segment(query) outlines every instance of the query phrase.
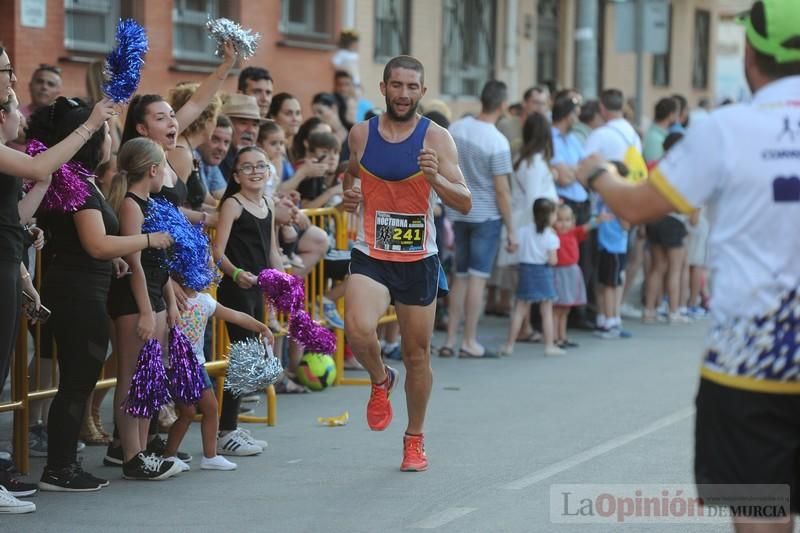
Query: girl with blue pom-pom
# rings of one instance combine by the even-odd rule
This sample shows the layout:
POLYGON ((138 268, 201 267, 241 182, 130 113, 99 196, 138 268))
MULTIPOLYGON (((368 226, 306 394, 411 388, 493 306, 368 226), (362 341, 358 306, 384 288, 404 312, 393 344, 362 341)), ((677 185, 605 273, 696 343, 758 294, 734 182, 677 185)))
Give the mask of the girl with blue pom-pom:
MULTIPOLYGON (((164 250, 147 249, 128 254, 124 258, 130 267, 131 275, 112 281, 108 305, 116 330, 116 347, 118 355, 118 385, 115 392, 116 423, 122 448, 123 474, 126 479, 163 480, 180 472, 180 466, 155 454, 147 452, 147 437, 150 420, 133 417, 126 412, 124 405, 131 379, 136 369, 139 353, 147 340, 156 339, 162 346, 167 347, 168 327, 177 324, 178 311, 167 268, 167 256, 164 250)), ((154 141, 144 138, 129 140, 121 146, 117 161, 118 171, 112 186, 111 201, 118 211, 121 235, 140 235, 148 210, 149 197, 161 189, 166 165, 164 150, 154 141)))

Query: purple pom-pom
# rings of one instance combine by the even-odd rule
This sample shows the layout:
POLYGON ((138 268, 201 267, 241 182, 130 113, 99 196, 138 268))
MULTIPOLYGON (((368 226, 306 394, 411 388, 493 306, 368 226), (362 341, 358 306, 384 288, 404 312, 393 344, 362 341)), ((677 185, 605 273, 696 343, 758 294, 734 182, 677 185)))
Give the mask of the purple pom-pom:
POLYGON ((265 269, 258 274, 258 284, 271 304, 279 311, 291 315, 289 322, 289 336, 310 351, 331 354, 335 353, 336 341, 334 334, 314 321, 303 308, 305 297, 303 279, 274 269, 265 269))
POLYGON ((305 297, 302 277, 295 276, 273 269, 265 269, 258 274, 258 283, 267 298, 278 311, 290 314, 299 309, 302 309, 305 297))
POLYGON ((107 81, 103 85, 102 90, 107 97, 117 103, 127 102, 134 94, 139 86, 141 75, 141 70, 144 64, 144 56, 148 50, 148 40, 145 29, 133 19, 119 20, 116 30, 116 47, 107 55, 104 73, 107 81))
MULTIPOLYGON (((77 162, 69 161, 53 173, 51 182, 40 204, 40 209, 57 213, 72 213, 82 206, 90 194, 90 185, 84 177, 91 174, 87 169, 77 162)), ((38 140, 32 139, 27 143, 26 152, 29 156, 34 156, 47 150, 47 146, 38 140)), ((33 186, 33 182, 26 182, 24 189, 28 192, 33 186)))
POLYGON ((162 358, 162 348, 157 340, 151 339, 145 343, 139 355, 136 369, 131 379, 128 395, 124 402, 125 410, 129 415, 139 418, 152 418, 161 408, 172 400, 169 390, 167 377, 162 358))
POLYGON ((183 286, 200 292, 218 281, 218 275, 212 260, 208 237, 201 225, 193 226, 178 208, 163 198, 151 198, 148 203, 144 222, 142 228, 142 232, 167 232, 172 236, 175 242, 168 252, 167 267, 183 286))
POLYGON ((168 372, 170 389, 173 398, 178 402, 189 405, 197 403, 202 395, 204 382, 200 368, 191 343, 184 333, 179 328, 175 327, 170 329, 170 341, 169 352, 170 368, 168 372))
POLYGON ((336 339, 334 334, 314 321, 305 310, 301 310, 295 312, 291 317, 289 323, 289 336, 300 344, 304 346, 307 351, 328 354, 334 354, 336 347, 336 339))

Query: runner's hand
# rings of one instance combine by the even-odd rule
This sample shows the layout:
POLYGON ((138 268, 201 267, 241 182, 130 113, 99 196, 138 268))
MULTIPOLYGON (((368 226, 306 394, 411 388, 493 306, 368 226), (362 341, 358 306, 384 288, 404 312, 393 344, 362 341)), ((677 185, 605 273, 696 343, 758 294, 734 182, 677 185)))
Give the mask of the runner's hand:
POLYGON ((426 178, 431 184, 435 183, 438 176, 439 167, 438 158, 436 151, 430 148, 422 148, 418 157, 418 163, 422 171, 426 178))
POLYGON ((342 204, 346 212, 356 212, 362 200, 362 194, 360 188, 356 187, 352 187, 352 188, 344 191, 343 196, 343 200, 342 204))
POLYGON ((607 163, 604 157, 598 154, 592 154, 581 161, 581 162, 576 172, 576 178, 584 187, 588 188, 587 179, 597 168, 607 163))

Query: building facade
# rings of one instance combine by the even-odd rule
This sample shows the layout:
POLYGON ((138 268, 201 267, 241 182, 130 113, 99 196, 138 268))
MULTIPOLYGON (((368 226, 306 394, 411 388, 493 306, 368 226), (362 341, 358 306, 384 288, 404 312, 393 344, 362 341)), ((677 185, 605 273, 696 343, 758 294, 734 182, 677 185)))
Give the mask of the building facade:
MULTIPOLYGON (((360 68, 364 94, 380 108, 383 104, 378 87, 386 59, 403 52, 419 57, 426 66, 427 98, 440 98, 450 104, 456 114, 477 110, 477 96, 485 80, 493 77, 506 81, 515 101, 528 86, 545 81, 564 88, 576 84, 576 43, 585 38, 596 40, 596 87, 615 86, 632 96, 635 89, 635 54, 617 52, 614 45, 616 1, 595 0, 597 17, 595 31, 576 30, 578 10, 584 0, 11 0, 0 0, 5 15, 0 20, 0 38, 7 48, 19 78, 18 92, 23 103, 28 101, 27 82, 39 63, 55 64, 63 70, 64 95, 85 95, 85 73, 88 63, 104 56, 113 44, 114 24, 121 17, 134 17, 148 29, 150 45, 140 91, 166 93, 176 82, 200 79, 214 68, 213 43, 206 38, 204 26, 207 17, 228 16, 263 34, 257 55, 247 64, 266 67, 274 74, 276 91, 286 91, 298 96, 307 115, 313 93, 331 90, 334 69, 331 60, 339 30, 352 26, 360 32, 360 68)), ((671 0, 669 28, 670 49, 666 55, 645 55, 643 107, 646 116, 659 96, 680 92, 692 102, 715 95, 715 44, 720 9, 718 0, 671 0)), ((225 83, 225 90, 235 91, 235 75, 225 83)))

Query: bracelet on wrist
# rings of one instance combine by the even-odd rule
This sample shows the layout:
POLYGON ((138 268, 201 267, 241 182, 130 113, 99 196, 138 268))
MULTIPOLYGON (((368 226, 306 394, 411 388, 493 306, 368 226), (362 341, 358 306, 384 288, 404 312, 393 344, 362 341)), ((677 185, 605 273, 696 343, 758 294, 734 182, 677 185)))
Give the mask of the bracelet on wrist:
POLYGON ((236 268, 233 272, 231 277, 235 284, 237 281, 238 275, 242 273, 240 272, 243 272, 243 269, 239 268, 236 268))
POLYGON ((610 173, 610 169, 608 165, 600 165, 590 173, 586 180, 587 189, 591 191, 595 191, 594 187, 594 183, 598 178, 607 173, 610 173))
POLYGON ((150 234, 148 233, 144 235, 146 235, 147 243, 147 248, 149 249, 151 246, 150 238, 150 234))
POLYGON ((90 140, 78 129, 76 129, 72 132, 75 133, 77 135, 82 139, 84 143, 86 143, 90 140))

